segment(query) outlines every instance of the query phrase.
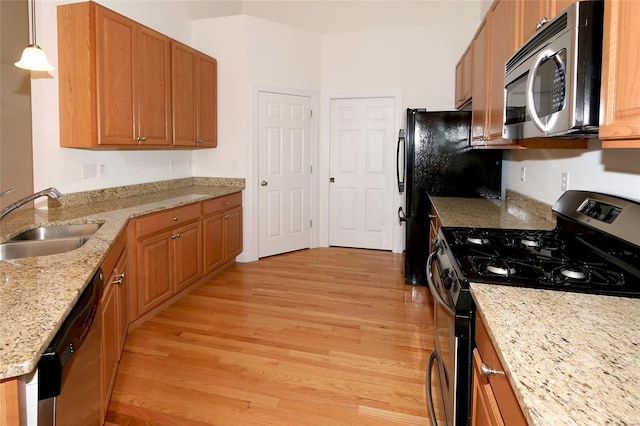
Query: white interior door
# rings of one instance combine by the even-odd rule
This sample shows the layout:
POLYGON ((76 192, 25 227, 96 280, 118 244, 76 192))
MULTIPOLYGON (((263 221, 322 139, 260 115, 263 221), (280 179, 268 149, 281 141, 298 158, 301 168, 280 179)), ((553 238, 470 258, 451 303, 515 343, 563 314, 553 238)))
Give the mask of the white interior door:
POLYGON ((309 97, 263 92, 259 92, 258 97, 259 109, 258 116, 259 210, 259 233, 258 256, 263 257, 310 247, 310 210, 311 162, 310 157, 311 101, 309 97))
POLYGON ((394 165, 395 98, 356 98, 352 99, 335 99, 331 101, 330 136, 330 228, 329 245, 390 250, 392 246, 393 208, 392 191, 394 180, 392 169, 394 165))

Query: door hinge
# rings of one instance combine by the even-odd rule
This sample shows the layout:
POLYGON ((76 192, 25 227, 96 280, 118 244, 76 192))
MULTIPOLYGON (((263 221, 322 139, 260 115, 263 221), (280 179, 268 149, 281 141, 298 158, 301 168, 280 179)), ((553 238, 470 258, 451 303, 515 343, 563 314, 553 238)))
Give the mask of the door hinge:
POLYGON ((310 166, 310 173, 314 172, 313 171, 313 168, 311 164, 310 166))
POLYGON ((312 220, 310 220, 310 228, 312 228, 312 220))
POLYGON ((310 118, 314 117, 313 116, 313 110, 310 110, 310 118))

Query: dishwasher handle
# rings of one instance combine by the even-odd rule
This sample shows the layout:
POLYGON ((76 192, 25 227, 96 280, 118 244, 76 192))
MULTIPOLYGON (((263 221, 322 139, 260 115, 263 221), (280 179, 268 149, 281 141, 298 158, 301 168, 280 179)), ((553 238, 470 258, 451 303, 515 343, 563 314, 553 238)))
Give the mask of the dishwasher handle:
POLYGON ((74 359, 74 355, 78 350, 87 336, 99 309, 104 280, 102 270, 99 268, 85 289, 49 345, 42 354, 38 364, 38 401, 58 396, 61 391, 64 381, 74 359))

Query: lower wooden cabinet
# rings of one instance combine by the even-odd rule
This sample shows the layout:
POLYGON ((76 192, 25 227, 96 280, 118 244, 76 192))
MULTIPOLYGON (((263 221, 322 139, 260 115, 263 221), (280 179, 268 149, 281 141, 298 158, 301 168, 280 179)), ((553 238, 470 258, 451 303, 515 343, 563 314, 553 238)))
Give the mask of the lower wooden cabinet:
POLYGON ((205 274, 213 271, 242 252, 242 209, 241 205, 242 199, 240 192, 224 197, 204 202, 203 204, 204 250, 204 260, 205 274))
POLYGON ((242 251, 242 196, 239 192, 233 194, 156 213, 136 219, 129 231, 129 242, 135 249, 135 275, 136 289, 133 294, 132 318, 136 319, 157 307, 198 281, 205 275, 209 274, 231 261, 242 251))
POLYGON ((122 237, 118 239, 103 263, 103 272, 105 279, 103 295, 101 303, 102 329, 102 378, 103 414, 107 412, 120 358, 123 351, 129 324, 128 308, 127 261, 127 256, 125 232, 122 237), (110 263, 115 260, 115 264, 110 263))
POLYGON ((177 208, 150 215, 139 220, 136 224, 136 251, 137 317, 155 308, 203 276, 201 207, 199 203, 177 208))
POLYGON ((473 353, 472 386, 472 401, 471 426, 478 426, 488 425, 493 426, 501 426, 506 424, 510 426, 524 426, 528 424, 526 420, 496 352, 491 341, 480 313, 476 312, 476 324, 475 339, 477 347, 473 353))

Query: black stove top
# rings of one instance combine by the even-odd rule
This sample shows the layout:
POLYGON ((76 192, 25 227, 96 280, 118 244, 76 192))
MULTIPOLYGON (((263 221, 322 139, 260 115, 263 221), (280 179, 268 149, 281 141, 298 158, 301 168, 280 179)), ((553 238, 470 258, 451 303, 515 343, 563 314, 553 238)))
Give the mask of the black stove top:
POLYGON ((560 230, 544 231, 461 228, 443 228, 443 234, 463 276, 473 282, 484 282, 561 290, 623 295, 633 297, 640 297, 640 276, 634 275, 632 268, 625 268, 624 262, 618 262, 595 250, 580 236, 560 230))

